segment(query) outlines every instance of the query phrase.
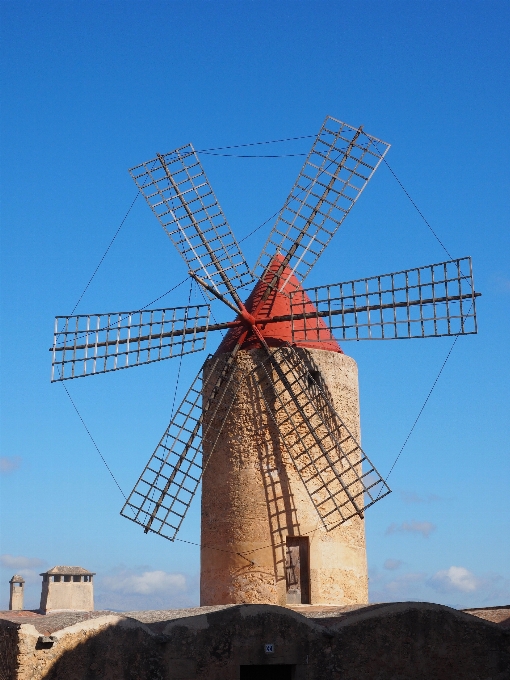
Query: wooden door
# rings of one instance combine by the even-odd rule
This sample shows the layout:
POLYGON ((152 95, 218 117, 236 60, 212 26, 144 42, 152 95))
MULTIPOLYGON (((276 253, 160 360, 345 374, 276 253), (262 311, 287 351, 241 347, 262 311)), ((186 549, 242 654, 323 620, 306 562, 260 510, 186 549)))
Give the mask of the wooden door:
POLYGON ((309 544, 308 537, 290 536, 286 538, 286 572, 287 604, 310 604, 309 566, 309 544))

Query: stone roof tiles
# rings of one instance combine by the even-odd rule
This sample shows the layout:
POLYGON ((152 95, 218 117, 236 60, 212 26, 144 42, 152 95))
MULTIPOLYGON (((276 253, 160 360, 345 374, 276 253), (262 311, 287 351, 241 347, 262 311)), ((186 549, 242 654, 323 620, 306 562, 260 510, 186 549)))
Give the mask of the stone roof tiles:
POLYGON ((25 581, 22 576, 15 574, 11 579, 9 582, 11 583, 15 582, 19 582, 24 583, 25 581))
POLYGON ((51 575, 95 575, 95 573, 78 566, 55 566, 47 571, 40 574, 41 576, 46 574, 51 575))

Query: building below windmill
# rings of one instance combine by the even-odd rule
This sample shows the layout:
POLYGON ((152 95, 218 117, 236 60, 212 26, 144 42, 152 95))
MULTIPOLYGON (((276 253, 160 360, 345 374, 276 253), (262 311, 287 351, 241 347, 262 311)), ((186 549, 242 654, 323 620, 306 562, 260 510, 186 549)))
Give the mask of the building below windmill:
MULTIPOLYGON (((56 566, 40 574, 42 578, 42 583, 39 612, 43 614, 61 611, 82 611, 87 612, 94 611, 93 579, 95 573, 78 566, 56 566)), ((19 611, 24 609, 24 587, 25 581, 22 576, 14 575, 10 581, 9 611, 19 611)))
POLYGON ((93 580, 94 573, 81 567, 65 566, 56 566, 41 574, 43 578, 40 605, 40 612, 47 613, 52 611, 67 610, 94 611, 93 580))
POLYGON ((61 611, 47 614, 25 611, 0 612, 0 677, 10 680, 282 680, 431 680, 507 680, 510 676, 510 607, 496 607, 461 612, 435 603, 401 602, 339 607, 327 606, 224 605, 176 610, 141 611, 120 613, 110 611, 80 612, 61 611))
POLYGON ((22 576, 18 575, 14 575, 9 582, 10 584, 9 610, 18 611, 23 610, 24 606, 24 587, 25 581, 22 576))

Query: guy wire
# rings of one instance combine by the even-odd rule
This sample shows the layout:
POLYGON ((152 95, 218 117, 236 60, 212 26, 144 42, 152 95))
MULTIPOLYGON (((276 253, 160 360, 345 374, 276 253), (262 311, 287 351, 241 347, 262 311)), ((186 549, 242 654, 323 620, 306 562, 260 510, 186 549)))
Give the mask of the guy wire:
POLYGON ((382 159, 397 182, 406 195, 409 200, 423 220, 438 242, 447 254, 451 260, 454 259, 438 236, 417 205, 403 185, 391 167, 388 163, 385 157, 382 159))
MULTIPOLYGON (((70 400, 72 405, 95 448, 123 497, 125 501, 127 501, 127 497, 121 487, 94 439, 91 434, 82 416, 71 397, 64 383, 62 383, 65 390, 70 400)), ((254 564, 254 562, 241 553, 208 545, 204 545, 178 538, 170 539, 170 540, 177 541, 200 547, 204 547, 223 552, 225 552, 237 555, 245 559, 252 564, 254 564)))
POLYGON ((72 316, 90 285, 100 267, 124 224, 132 209, 141 191, 138 191, 129 208, 121 222, 109 244, 89 280, 78 299, 72 311, 70 316, 72 316))
POLYGON ((123 491, 109 466, 98 447, 87 426, 83 418, 73 400, 64 382, 62 384, 72 405, 84 427, 89 437, 107 469, 125 500, 127 499, 123 491))
MULTIPOLYGON (((70 316, 73 315, 78 306, 93 280, 130 213, 141 192, 138 191, 133 200, 100 260, 73 308, 70 316)), ((221 147, 199 150, 195 153, 203 153, 210 154, 215 151, 245 147, 285 142, 311 138, 315 135, 305 135, 296 137, 264 141, 221 147)), ((246 240, 279 213, 275 214, 258 227, 252 232, 243 238, 240 242, 246 240)), ((303 156, 307 154, 289 154, 285 155, 259 156, 261 157, 272 158, 290 156, 303 156)), ((152 304, 156 301, 167 295, 172 289, 171 290, 147 304, 152 304)), ((256 156, 235 156, 238 157, 258 157, 256 156)), ((213 154, 228 156, 233 154, 213 154)))

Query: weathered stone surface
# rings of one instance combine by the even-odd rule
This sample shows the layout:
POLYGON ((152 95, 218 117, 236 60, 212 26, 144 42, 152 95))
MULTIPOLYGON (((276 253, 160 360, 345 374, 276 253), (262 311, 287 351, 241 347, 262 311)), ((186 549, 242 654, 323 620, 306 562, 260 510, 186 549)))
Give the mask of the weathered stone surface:
POLYGON ((17 670, 19 657, 18 646, 18 627, 0 618, 0 677, 3 680, 16 680, 17 676, 17 670))
POLYGON ((154 612, 132 612, 129 616, 111 614, 88 619, 54 632, 49 643, 41 642, 41 633, 31 624, 19 624, 5 618, 7 613, 0 614, 0 633, 3 680, 211 680, 239 680, 241 665, 273 666, 286 663, 294 668, 294 680, 507 680, 510 676, 510 631, 492 622, 439 605, 424 603, 391 603, 362 606, 328 607, 300 606, 292 609, 268 605, 237 605, 154 612), (272 654, 265 654, 266 642, 275 646, 272 654))
POLYGON ((510 628, 510 607, 500 606, 499 607, 479 608, 463 610, 464 612, 498 624, 503 627, 510 628))
MULTIPOLYGON (((40 632, 31 624, 23 624, 17 628, 17 652, 16 667, 12 669, 9 680, 90 680, 95 677, 104 680, 165 680, 167 676, 165 672, 161 646, 154 643, 154 635, 140 622, 121 616, 111 614, 81 622, 53 633, 50 638, 41 636, 40 632)), ((15 624, 3 625, 3 628, 14 628, 15 624)))
MULTIPOLYGON (((310 549, 310 591, 312 603, 341 604, 367 603, 368 587, 364 521, 356 516, 329 532, 324 529, 281 437, 288 427, 284 417, 276 425, 265 404, 274 398, 268 385, 263 399, 252 377, 240 384, 234 382, 229 389, 239 391, 232 407, 227 413, 231 399, 225 399, 225 408, 217 414, 212 430, 223 429, 215 449, 205 468, 202 487, 201 605, 235 603, 269 603, 283 605, 287 603, 285 557, 287 536, 308 536, 310 549)), ((343 354, 319 350, 307 350, 317 368, 336 410, 359 443, 360 437, 357 366, 353 359, 343 354)), ((245 376, 266 356, 262 350, 242 351, 237 356, 245 376)), ((211 452, 204 443, 204 459, 211 452)))
POLYGON ((44 635, 50 635, 59 630, 66 628, 75 624, 95 618, 111 615, 111 611, 101 610, 90 612, 69 610, 47 613, 43 613, 39 610, 25 610, 16 612, 0 612, 0 620, 7 621, 20 625, 25 624, 30 624, 34 626, 38 632, 44 635))
POLYGON ((19 611, 23 610, 24 600, 24 586, 25 580, 21 576, 16 574, 10 580, 10 587, 9 610, 19 611))
POLYGON ((85 583, 63 582, 43 582, 41 592, 41 602, 40 607, 42 611, 50 611, 63 609, 91 611, 94 609, 93 592, 93 584, 90 582, 85 583))
POLYGON ((92 578, 95 574, 81 567, 65 566, 56 566, 42 574, 43 578, 41 593, 40 610, 45 613, 57 610, 77 610, 94 611, 93 587, 92 578))

